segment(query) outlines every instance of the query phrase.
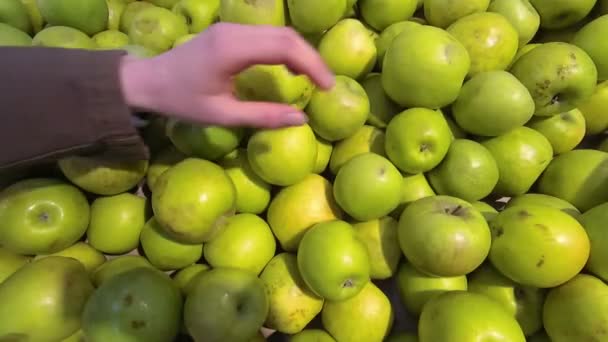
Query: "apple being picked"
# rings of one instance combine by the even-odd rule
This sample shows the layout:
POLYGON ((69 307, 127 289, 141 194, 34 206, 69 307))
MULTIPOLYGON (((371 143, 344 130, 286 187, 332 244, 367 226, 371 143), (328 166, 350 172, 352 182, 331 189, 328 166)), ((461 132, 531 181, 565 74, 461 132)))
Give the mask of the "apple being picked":
POLYGON ((598 76, 598 71, 591 57, 582 49, 572 44, 560 42, 549 42, 536 47, 519 58, 512 66, 510 71, 529 91, 535 102, 535 115, 547 116, 565 112, 573 109, 593 95, 598 76))
POLYGON ((201 32, 207 28, 219 18, 220 0, 179 0, 172 8, 173 12, 182 16, 185 18, 188 25, 189 32, 195 34, 201 32))

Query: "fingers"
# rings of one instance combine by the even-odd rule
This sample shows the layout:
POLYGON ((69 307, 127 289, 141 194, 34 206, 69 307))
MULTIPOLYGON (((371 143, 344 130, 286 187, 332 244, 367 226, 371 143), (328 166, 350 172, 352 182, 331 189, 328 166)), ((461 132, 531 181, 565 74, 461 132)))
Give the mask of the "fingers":
POLYGON ((287 104, 266 102, 241 101, 228 97, 223 97, 210 101, 206 101, 206 112, 213 118, 214 124, 226 126, 243 126, 259 128, 278 128, 288 126, 296 126, 301 125, 307 122, 307 116, 299 110, 287 104))
POLYGON ((228 72, 235 74, 253 64, 283 64, 296 73, 305 74, 322 89, 328 89, 334 86, 334 75, 318 53, 310 44, 295 31, 288 27, 279 27, 264 25, 251 26, 234 24, 223 24, 219 29, 227 31, 224 38, 225 49, 229 50, 225 54, 229 59, 224 61, 228 72))

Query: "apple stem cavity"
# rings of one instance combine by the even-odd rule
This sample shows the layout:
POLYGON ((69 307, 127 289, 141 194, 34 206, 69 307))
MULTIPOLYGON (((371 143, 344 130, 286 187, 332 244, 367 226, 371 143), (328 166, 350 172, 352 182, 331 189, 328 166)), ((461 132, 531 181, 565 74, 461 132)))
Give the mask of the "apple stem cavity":
POLYGON ((466 213, 466 209, 463 206, 459 205, 458 206, 444 209, 445 213, 450 215, 457 216, 462 216, 466 213))
POLYGON ((347 279, 342 285, 343 288, 350 288, 354 286, 354 282, 350 279, 347 279))
POLYGON ((44 212, 39 215, 40 222, 41 221, 45 223, 49 222, 50 216, 48 213, 44 212))

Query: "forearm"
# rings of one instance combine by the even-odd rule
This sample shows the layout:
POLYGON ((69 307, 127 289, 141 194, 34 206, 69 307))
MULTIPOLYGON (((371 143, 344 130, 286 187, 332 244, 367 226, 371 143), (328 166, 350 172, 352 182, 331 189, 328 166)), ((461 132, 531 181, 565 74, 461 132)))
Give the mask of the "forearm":
POLYGON ((0 103, 3 107, 0 111, 0 147, 0 169, 10 167, 55 160, 67 155, 80 154, 110 155, 115 158, 141 159, 147 157, 147 151, 136 129, 131 123, 131 111, 121 88, 120 64, 124 54, 118 51, 94 51, 33 48, 0 48, 0 70, 1 80, 0 103))

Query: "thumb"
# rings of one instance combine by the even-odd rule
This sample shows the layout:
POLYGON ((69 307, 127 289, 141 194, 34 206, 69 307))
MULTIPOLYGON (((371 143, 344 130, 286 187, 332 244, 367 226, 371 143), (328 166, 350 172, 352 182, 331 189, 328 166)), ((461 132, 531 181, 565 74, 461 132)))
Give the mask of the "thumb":
POLYGON ((306 123, 308 120, 307 116, 300 110, 287 104, 268 102, 242 101, 235 99, 226 99, 225 103, 221 104, 213 111, 219 124, 229 126, 246 126, 260 128, 278 128, 288 126, 297 126, 306 123))

